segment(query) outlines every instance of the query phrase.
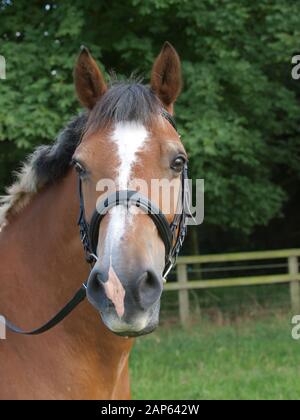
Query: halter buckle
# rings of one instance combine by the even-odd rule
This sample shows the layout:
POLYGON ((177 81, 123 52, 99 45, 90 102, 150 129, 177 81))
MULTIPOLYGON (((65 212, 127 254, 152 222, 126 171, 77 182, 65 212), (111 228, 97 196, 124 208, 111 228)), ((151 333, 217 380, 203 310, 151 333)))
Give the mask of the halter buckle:
POLYGON ((90 264, 96 263, 98 260, 98 258, 94 253, 90 253, 88 250, 87 252, 86 261, 90 264))

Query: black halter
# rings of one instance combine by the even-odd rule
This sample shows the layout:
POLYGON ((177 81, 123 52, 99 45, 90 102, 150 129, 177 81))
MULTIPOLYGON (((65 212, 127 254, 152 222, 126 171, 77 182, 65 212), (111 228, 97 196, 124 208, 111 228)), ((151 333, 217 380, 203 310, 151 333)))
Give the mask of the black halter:
MULTIPOLYGON (((82 188, 82 182, 79 175, 79 194, 80 210, 78 222, 80 233, 80 237, 85 253, 87 262, 92 266, 98 260, 97 253, 99 231, 101 222, 109 210, 118 205, 125 205, 127 208, 133 204, 142 210, 151 218, 155 225, 165 246, 166 256, 163 277, 165 279, 175 264, 187 233, 186 221, 188 216, 185 210, 187 190, 186 179, 187 181, 187 165, 185 165, 181 179, 181 195, 179 203, 180 212, 175 215, 173 222, 170 225, 164 214, 148 199, 136 191, 127 190, 123 191, 118 191, 103 200, 95 211, 89 225, 86 219, 84 200, 82 188)), ((60 322, 82 302, 86 297, 87 280, 67 304, 53 318, 40 328, 26 332, 6 320, 6 325, 9 330, 16 333, 26 335, 37 335, 45 332, 52 328, 60 322)), ((163 111, 162 115, 174 128, 177 131, 175 120, 167 111, 163 111)))
MULTIPOLYGON (((175 264, 187 233, 186 222, 187 214, 185 210, 185 204, 187 193, 187 185, 188 171, 186 163, 181 178, 181 195, 179 205, 180 212, 176 214, 173 221, 170 225, 165 216, 152 202, 138 192, 129 190, 118 191, 101 201, 93 215, 89 225, 86 220, 81 178, 79 177, 80 214, 78 222, 80 229, 80 235, 86 256, 86 260, 91 264, 97 261, 97 252, 100 224, 104 217, 113 207, 122 205, 128 208, 133 204, 145 212, 152 220, 156 226, 163 242, 164 242, 166 259, 163 274, 163 278, 165 279, 175 264)), ((178 131, 174 118, 168 112, 164 110, 161 115, 178 131)))

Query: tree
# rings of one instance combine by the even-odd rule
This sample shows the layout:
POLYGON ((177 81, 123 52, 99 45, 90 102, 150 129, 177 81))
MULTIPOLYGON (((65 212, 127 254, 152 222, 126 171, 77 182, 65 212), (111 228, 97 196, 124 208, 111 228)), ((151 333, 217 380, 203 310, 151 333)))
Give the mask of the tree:
MULTIPOLYGON (((300 141, 298 118, 299 85, 292 81, 290 75, 292 54, 297 51, 300 34, 298 22, 300 3, 290 0, 257 1, 235 0, 138 0, 99 2, 88 0, 60 1, 48 2, 35 0, 30 3, 20 0, 18 2, 2 1, 0 11, 0 53, 7 58, 7 81, 0 81, 0 127, 1 169, 4 162, 9 162, 9 166, 38 144, 50 142, 67 121, 79 108, 75 98, 72 80, 72 68, 81 44, 87 45, 106 70, 113 68, 123 75, 129 75, 135 68, 147 81, 151 65, 163 42, 169 40, 182 56, 185 86, 176 108, 178 123, 189 152, 193 177, 206 178, 206 223, 224 228, 249 233, 257 226, 266 225, 281 213, 292 192, 286 183, 293 179, 293 192, 300 175, 299 153, 300 141)), ((1 183, 6 182, 7 164, 0 173, 1 183)))

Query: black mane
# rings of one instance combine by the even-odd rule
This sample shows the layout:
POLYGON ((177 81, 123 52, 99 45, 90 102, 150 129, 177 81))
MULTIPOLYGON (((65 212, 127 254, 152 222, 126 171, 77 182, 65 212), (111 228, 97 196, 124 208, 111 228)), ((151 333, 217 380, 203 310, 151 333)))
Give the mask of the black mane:
POLYGON ((69 123, 65 129, 59 134, 55 142, 51 145, 38 147, 34 154, 36 157, 33 162, 33 166, 37 179, 38 185, 44 186, 64 177, 69 169, 72 157, 81 139, 83 133, 85 129, 88 117, 87 114, 81 114, 69 123))

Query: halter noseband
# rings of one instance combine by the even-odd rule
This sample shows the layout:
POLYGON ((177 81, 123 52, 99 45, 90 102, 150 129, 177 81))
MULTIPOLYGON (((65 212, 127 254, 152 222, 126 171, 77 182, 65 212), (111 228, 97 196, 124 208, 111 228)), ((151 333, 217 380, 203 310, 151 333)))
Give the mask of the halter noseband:
MULTIPOLYGON (((93 214, 90 224, 86 222, 84 200, 82 189, 82 182, 79 175, 79 190, 80 212, 78 222, 80 230, 80 237, 86 256, 87 261, 92 265, 98 260, 97 253, 99 231, 101 222, 106 213, 114 207, 120 205, 124 205, 127 207, 134 205, 140 208, 150 217, 156 226, 165 246, 166 253, 165 266, 163 273, 163 278, 165 279, 175 264, 187 233, 186 220, 188 216, 185 209, 187 170, 187 165, 185 165, 181 178, 182 183, 180 208, 181 212, 176 214, 170 226, 164 214, 149 200, 136 191, 127 190, 123 191, 118 191, 103 200, 93 214)), ((41 327, 31 331, 25 331, 19 328, 9 321, 5 322, 7 328, 12 332, 24 335, 39 335, 51 329, 59 323, 79 305, 86 297, 87 280, 67 304, 51 319, 41 327)), ((163 111, 162 115, 174 128, 177 131, 175 120, 167 111, 163 111)))
POLYGON ((100 225, 102 220, 109 210, 116 206, 123 205, 129 210, 131 205, 135 205, 149 215, 156 226, 164 243, 167 256, 171 252, 172 244, 172 237, 167 220, 158 208, 146 198, 136 191, 128 190, 123 191, 118 191, 114 194, 111 195, 100 203, 92 218, 89 230, 89 234, 91 243, 91 247, 93 254, 97 254, 98 238, 100 225))

